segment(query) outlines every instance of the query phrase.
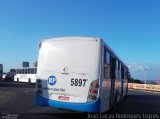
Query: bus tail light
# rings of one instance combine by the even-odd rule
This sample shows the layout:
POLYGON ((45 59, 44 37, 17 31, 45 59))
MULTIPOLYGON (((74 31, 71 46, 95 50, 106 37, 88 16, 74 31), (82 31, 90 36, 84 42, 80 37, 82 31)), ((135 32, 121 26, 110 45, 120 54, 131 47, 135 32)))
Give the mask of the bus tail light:
POLYGON ((91 89, 90 92, 92 94, 97 94, 97 89, 91 89))
POLYGON ((93 81, 91 84, 92 88, 98 88, 99 87, 98 82, 99 81, 93 81))
POLYGON ((42 81, 39 79, 37 79, 36 82, 36 93, 40 95, 42 95, 42 81))
POLYGON ((96 80, 92 82, 90 86, 88 97, 87 103, 88 102, 89 102, 93 101, 97 99, 98 91, 99 85, 98 81, 100 80, 96 80))

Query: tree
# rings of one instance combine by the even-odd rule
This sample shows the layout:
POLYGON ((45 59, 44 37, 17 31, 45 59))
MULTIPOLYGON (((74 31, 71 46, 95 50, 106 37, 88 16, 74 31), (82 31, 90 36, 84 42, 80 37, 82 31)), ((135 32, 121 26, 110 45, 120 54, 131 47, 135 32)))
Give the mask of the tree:
POLYGON ((131 83, 135 83, 144 84, 141 80, 137 79, 135 79, 131 77, 131 78, 128 79, 128 82, 131 83))
POLYGON ((128 79, 128 81, 129 83, 133 83, 134 81, 134 77, 133 79, 132 77, 128 79))
POLYGON ((144 84, 141 80, 137 79, 136 80, 135 78, 134 83, 144 84))

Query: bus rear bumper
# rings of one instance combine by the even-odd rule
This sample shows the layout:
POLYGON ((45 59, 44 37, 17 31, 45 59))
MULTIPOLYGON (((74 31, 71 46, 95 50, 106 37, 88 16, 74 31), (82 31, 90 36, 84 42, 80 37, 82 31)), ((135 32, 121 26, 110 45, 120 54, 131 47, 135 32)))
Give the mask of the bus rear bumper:
POLYGON ((58 108, 69 110, 79 111, 84 112, 93 112, 97 113, 100 112, 100 104, 101 102, 99 98, 95 101, 94 102, 82 103, 76 103, 64 102, 52 100, 44 98, 43 97, 38 95, 39 94, 35 94, 35 104, 43 106, 48 106, 58 108))

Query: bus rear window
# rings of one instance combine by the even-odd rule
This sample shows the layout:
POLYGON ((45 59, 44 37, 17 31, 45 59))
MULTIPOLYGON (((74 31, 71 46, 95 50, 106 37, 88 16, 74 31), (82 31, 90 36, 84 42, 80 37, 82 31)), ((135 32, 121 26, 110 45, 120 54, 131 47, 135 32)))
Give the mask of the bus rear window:
POLYGON ((44 43, 43 46, 42 54, 43 59, 43 63, 47 65, 51 65, 68 66, 79 66, 92 67, 96 66, 98 57, 98 47, 97 42, 89 41, 62 41, 55 41, 57 42, 48 43, 44 43))

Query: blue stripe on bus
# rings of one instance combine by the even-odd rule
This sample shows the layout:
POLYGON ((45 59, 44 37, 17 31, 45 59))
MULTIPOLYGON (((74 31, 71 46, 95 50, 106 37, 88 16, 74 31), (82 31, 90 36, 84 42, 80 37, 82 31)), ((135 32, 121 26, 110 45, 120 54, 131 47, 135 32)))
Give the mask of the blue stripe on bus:
POLYGON ((38 105, 44 106, 48 106, 58 108, 72 110, 84 112, 100 112, 100 106, 101 102, 100 99, 95 100, 97 101, 86 103, 77 103, 63 102, 47 99, 42 97, 37 94, 35 94, 35 103, 38 105))

